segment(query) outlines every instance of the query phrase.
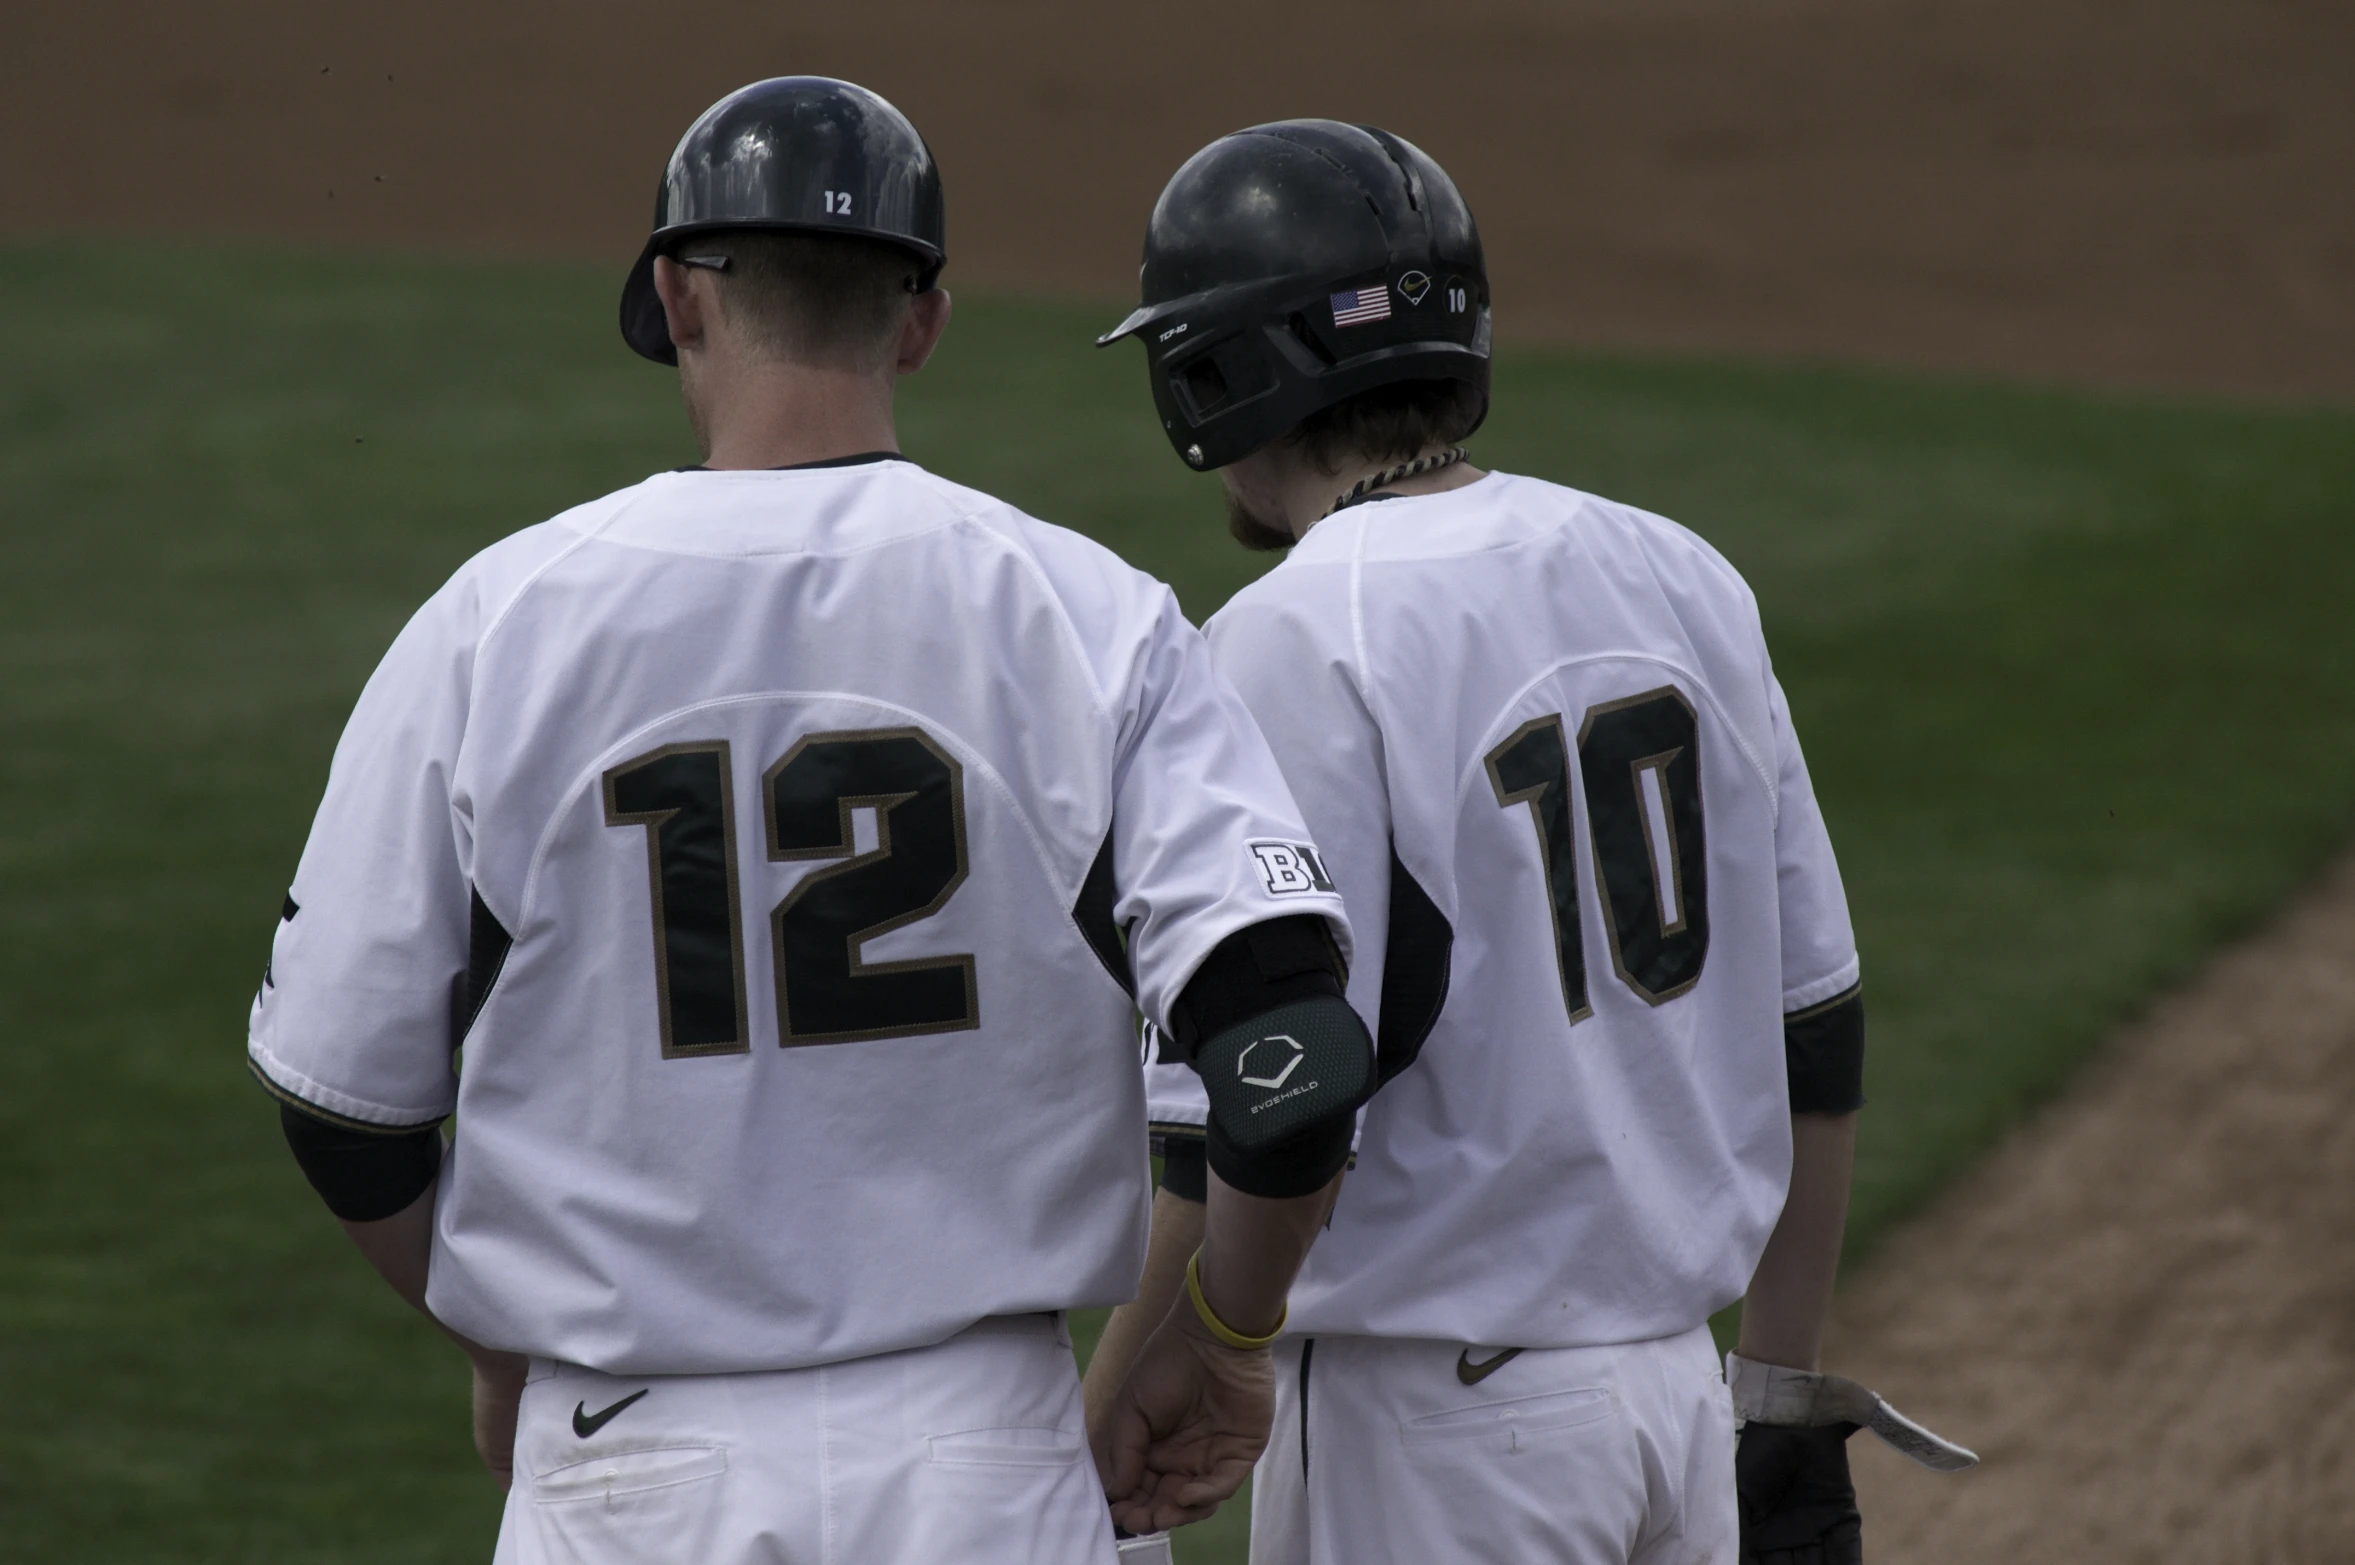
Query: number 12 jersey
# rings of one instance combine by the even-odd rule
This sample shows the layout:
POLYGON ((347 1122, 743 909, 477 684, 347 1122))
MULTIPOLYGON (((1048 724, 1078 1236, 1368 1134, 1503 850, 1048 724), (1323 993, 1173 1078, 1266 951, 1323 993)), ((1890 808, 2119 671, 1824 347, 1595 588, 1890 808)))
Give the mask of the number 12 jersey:
POLYGON ((782 1370, 935 1343, 985 1316, 1117 1302, 1134 1292, 1148 1195, 1143 1104, 1130 1043, 1131 999, 1158 1018, 1214 945, 1246 925, 1312 911, 1349 936, 1331 889, 1266 869, 1269 846, 1313 853, 1272 757, 1167 590, 1089 542, 896 460, 798 471, 666 474, 507 539, 471 561, 411 620, 369 683, 342 738, 253 1013, 248 1054, 265 1084, 305 1109, 367 1129, 458 1119, 440 1187, 428 1302, 439 1319, 480 1342, 622 1374, 782 1370))

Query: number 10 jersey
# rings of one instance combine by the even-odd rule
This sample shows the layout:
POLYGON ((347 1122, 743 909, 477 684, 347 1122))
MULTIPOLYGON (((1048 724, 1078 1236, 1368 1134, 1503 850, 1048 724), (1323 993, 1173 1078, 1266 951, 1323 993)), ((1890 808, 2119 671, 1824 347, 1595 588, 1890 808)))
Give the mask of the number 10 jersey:
MULTIPOLYGON (((1625 1342, 1684 1333, 1742 1294, 1786 1193, 1790 1155, 1784 1021, 1855 989, 1859 968, 1838 871, 1748 588, 1708 544, 1663 519, 1538 480, 1494 473, 1452 492, 1359 504, 1316 525, 1280 567, 1240 593, 1208 626, 1214 652, 1266 732, 1358 930, 1349 997, 1378 1028, 1385 1084, 1363 1114, 1357 1161, 1292 1296, 1291 1329, 1548 1349, 1625 1342)), ((1155 1064, 1155 1120, 1183 1120, 1199 1086, 1155 1064)))
POLYGON ((406 627, 365 689, 341 742, 253 1013, 248 1053, 264 1084, 308 1110, 364 1128, 399 1129, 458 1115, 440 1189, 428 1301, 438 1317, 477 1341, 621 1374, 787 1369, 934 1343, 986 1316, 1115 1302, 1134 1292, 1147 1194, 1144 1111, 1130 1044, 1131 999, 1158 1017, 1216 942, 1250 923, 1317 911, 1348 935, 1331 889, 1269 872, 1266 848, 1308 842, 1271 755, 1168 591, 1089 542, 894 460, 825 469, 663 475, 505 540, 466 565, 406 627))

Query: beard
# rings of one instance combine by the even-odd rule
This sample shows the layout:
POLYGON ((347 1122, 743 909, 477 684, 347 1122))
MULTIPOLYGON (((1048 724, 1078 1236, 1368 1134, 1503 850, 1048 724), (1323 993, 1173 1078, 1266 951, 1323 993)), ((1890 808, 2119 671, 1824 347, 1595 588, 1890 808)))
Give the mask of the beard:
POLYGON ((1256 552, 1278 552, 1290 549, 1297 541, 1289 530, 1270 524, 1252 511, 1245 502, 1230 492, 1226 496, 1229 532, 1243 548, 1256 552))

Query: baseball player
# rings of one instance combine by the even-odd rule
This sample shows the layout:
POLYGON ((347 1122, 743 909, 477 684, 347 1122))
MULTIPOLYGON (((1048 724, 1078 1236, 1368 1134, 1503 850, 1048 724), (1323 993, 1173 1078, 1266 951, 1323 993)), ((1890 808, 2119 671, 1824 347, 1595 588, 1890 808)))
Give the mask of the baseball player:
MULTIPOLYGON (((1858 962, 1835 860, 1748 589, 1712 548, 1667 520, 1554 484, 1473 468, 1462 449, 1489 404, 1490 297, 1474 219, 1444 170, 1398 136, 1330 121, 1287 121, 1221 138, 1182 166, 1153 209, 1139 309, 1103 340, 1141 339, 1164 430, 1189 466, 1220 473, 1237 539, 1291 555, 1210 622, 1211 646, 1273 745, 1318 846, 1292 863, 1304 883, 1339 889, 1360 933, 1347 994, 1377 1026, 1379 1091, 1364 1114, 1353 1170, 1301 1275, 1279 1364, 1277 1433, 1257 1468, 1252 1534, 1254 1565, 1456 1561, 1854 1561, 1860 1534, 1842 1440, 1867 1421, 1938 1464, 1967 1460, 1817 1365, 1845 1216, 1864 1045, 1858 962), (1730 1397, 1706 1321, 1747 1293, 1730 1397)), ((1182 1038, 1152 1040, 1155 1108, 1168 1159, 1145 1295, 1109 1327, 1090 1396, 1107 1397, 1201 1225, 1198 1137, 1203 1111, 1182 1038)))
POLYGON ((941 183, 922 138, 889 103, 847 82, 787 77, 737 91, 698 119, 671 157, 621 312, 630 347, 675 365, 706 460, 570 510, 470 560, 403 630, 357 702, 279 924, 248 1047, 303 1169, 386 1280, 462 1342, 475 1362, 478 1444, 510 1484, 499 1561, 1108 1562, 1116 1520, 1139 1532, 1205 1514, 1247 1475, 1271 1416, 1267 1346, 1371 1085, 1373 1044, 1341 991, 1349 931, 1337 896, 1267 867, 1314 852, 1271 755, 1168 591, 1093 544, 925 472, 896 453, 893 381, 921 366, 947 323, 941 183), (1087 1450, 1064 1310, 1130 1296, 1146 1241, 1147 1123, 1128 1030, 1132 999, 1209 1069, 1210 1214, 1183 1300, 1139 1358, 1110 1426, 1103 1486, 1087 1450))

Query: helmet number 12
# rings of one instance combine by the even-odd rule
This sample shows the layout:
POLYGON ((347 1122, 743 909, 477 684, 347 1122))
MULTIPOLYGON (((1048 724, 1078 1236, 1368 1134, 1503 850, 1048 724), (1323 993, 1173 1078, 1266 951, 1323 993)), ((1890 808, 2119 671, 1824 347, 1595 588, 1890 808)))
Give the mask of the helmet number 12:
POLYGON ((848 191, 837 191, 829 190, 822 192, 825 213, 832 215, 851 215, 853 204, 853 193, 848 191))
MULTIPOLYGON (((1666 687, 1594 706, 1583 717, 1575 749, 1608 951, 1617 977, 1644 1002, 1656 1006, 1687 992, 1698 982, 1708 947, 1705 827, 1701 795, 1697 723, 1693 708, 1676 688, 1666 687)), ((1570 758, 1559 712, 1526 722, 1486 755, 1486 766, 1499 807, 1529 806, 1540 852, 1565 1008, 1573 1024, 1590 1015, 1572 816, 1570 758)))

